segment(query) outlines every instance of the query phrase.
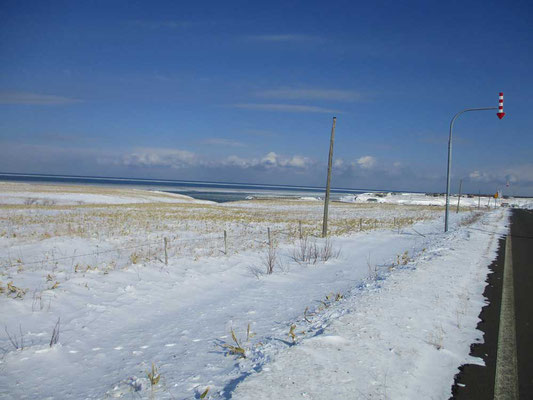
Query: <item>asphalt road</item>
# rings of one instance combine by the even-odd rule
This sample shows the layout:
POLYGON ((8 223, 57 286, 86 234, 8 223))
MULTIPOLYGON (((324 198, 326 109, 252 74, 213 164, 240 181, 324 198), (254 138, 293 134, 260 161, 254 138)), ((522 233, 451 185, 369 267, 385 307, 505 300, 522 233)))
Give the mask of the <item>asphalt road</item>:
MULTIPOLYGON (((515 326, 516 330, 516 357, 519 399, 533 399, 533 212, 528 210, 513 210, 511 218, 511 257, 513 276, 515 326)), ((501 239, 497 258, 490 267, 492 272, 489 276, 484 295, 488 298, 489 304, 483 308, 480 317, 482 321, 478 324, 478 328, 484 332, 484 344, 473 344, 471 351, 472 355, 482 358, 485 362, 485 367, 468 364, 462 367, 460 372, 456 377, 455 385, 452 389, 454 399, 460 400, 465 399, 493 399, 496 374, 496 365, 498 350, 498 339, 500 324, 500 316, 502 297, 502 287, 505 257, 505 239, 501 239)))

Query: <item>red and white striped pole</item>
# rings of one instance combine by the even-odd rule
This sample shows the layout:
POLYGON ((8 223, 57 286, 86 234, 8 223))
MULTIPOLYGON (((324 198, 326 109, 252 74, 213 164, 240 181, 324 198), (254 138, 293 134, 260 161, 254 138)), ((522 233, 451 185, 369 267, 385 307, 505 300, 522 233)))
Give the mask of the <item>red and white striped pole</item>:
POLYGON ((497 116, 501 119, 505 116, 505 112, 503 110, 503 92, 500 92, 499 95, 499 104, 497 116))

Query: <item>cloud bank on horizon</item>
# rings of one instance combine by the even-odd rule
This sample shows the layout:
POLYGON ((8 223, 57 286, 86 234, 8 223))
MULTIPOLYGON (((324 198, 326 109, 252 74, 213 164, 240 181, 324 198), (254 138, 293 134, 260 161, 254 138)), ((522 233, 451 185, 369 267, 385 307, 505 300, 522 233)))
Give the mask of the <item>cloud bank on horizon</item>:
MULTIPOLYGON (((325 186, 327 158, 317 159, 298 154, 281 154, 271 151, 258 157, 243 157, 232 154, 218 159, 186 150, 149 147, 113 151, 74 147, 59 147, 44 145, 14 145, 9 147, 9 151, 0 150, 0 165, 17 165, 22 159, 27 173, 41 173, 64 174, 64 165, 69 165, 69 173, 76 175, 96 175, 136 178, 149 178, 245 182, 254 183, 325 186)), ((389 190, 406 190, 436 192, 443 192, 444 172, 432 174, 428 171, 419 171, 398 161, 382 160, 370 155, 366 155, 351 159, 334 158, 333 169, 333 186, 338 187, 389 190)), ((482 171, 474 170, 464 174, 463 181, 464 192, 475 193, 490 193, 501 188, 505 193, 516 195, 516 185, 529 190, 533 189, 533 163, 502 169, 497 169, 482 171)), ((2 169, 3 172, 18 172, 14 169, 2 169)))

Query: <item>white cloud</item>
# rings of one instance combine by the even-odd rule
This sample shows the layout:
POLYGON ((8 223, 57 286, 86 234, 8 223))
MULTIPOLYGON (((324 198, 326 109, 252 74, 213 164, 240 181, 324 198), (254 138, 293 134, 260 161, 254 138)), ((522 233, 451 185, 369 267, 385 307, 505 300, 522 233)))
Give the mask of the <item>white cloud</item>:
POLYGON ((357 160, 357 164, 362 168, 368 169, 372 168, 376 164, 376 160, 374 157, 370 156, 363 156, 357 160))
POLYGON ((529 184, 533 183, 533 164, 523 164, 504 168, 493 168, 485 171, 475 170, 468 174, 469 178, 474 181, 487 183, 491 182, 495 184, 501 185, 507 182, 514 183, 519 183, 529 184))
POLYGON ((144 148, 129 154, 123 155, 120 159, 118 163, 125 166, 158 167, 181 168, 203 164, 194 153, 188 151, 175 149, 144 148))
POLYGON ((336 168, 343 168, 345 163, 344 164, 344 160, 339 158, 340 159, 335 159, 333 163, 333 167, 336 168))
POLYGON ((0 92, 0 104, 10 104, 33 105, 54 105, 71 104, 80 102, 80 100, 54 95, 48 95, 32 93, 18 92, 0 92))
POLYGON ((276 166, 277 164, 277 159, 278 157, 276 153, 275 152, 271 152, 262 158, 261 162, 263 165, 270 166, 276 166))
POLYGON ((265 167, 270 168, 274 167, 283 168, 288 168, 305 169, 311 166, 314 162, 309 158, 298 155, 288 157, 280 156, 274 152, 270 152, 262 158, 260 164, 265 167))
POLYGON ((288 99, 293 100, 297 99, 310 100, 348 101, 354 101, 361 100, 361 95, 354 91, 349 90, 327 89, 304 89, 286 88, 284 89, 277 89, 260 91, 256 93, 257 96, 262 97, 269 98, 288 99))
POLYGON ((270 152, 260 158, 244 158, 234 155, 228 156, 227 158, 216 160, 209 160, 201 157, 194 153, 184 150, 174 149, 142 148, 113 159, 101 159, 102 163, 110 163, 123 166, 150 167, 168 167, 177 169, 181 168, 200 167, 214 168, 233 167, 237 167, 241 169, 256 168, 262 169, 287 168, 305 170, 316 163, 311 159, 300 155, 285 156, 281 156, 274 152, 270 152))
POLYGON ((315 106, 300 105, 286 104, 278 104, 256 103, 242 103, 240 104, 234 104, 233 107, 237 108, 255 110, 273 111, 286 112, 292 112, 315 113, 320 113, 339 114, 339 111, 315 106))
POLYGON ((294 156, 286 162, 286 165, 289 166, 299 168, 304 168, 308 165, 309 161, 307 158, 300 156, 294 156))
POLYGON ((476 170, 477 171, 474 171, 469 174, 469 178, 476 180, 480 178, 481 176, 480 172, 476 170))
POLYGON ((246 168, 250 167, 252 163, 247 159, 242 158, 234 155, 232 155, 223 160, 221 164, 223 165, 230 166, 234 166, 242 168, 246 168))

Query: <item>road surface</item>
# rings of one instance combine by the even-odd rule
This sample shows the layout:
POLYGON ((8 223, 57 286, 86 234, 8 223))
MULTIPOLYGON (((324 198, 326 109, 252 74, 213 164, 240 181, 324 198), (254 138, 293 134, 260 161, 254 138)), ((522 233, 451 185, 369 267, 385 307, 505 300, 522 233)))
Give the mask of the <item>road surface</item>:
MULTIPOLYGON (((491 266, 491 272, 484 294, 490 302, 483 309, 480 315, 481 321, 477 327, 484 332, 484 343, 472 345, 472 355, 482 358, 486 366, 466 365, 462 367, 452 390, 454 399, 494 399, 495 385, 503 381, 501 367, 511 372, 510 380, 516 382, 516 389, 520 399, 533 399, 533 210, 512 210, 510 235, 501 239, 497 257, 491 266), (511 342, 516 349, 516 371, 508 361, 502 363, 502 347, 511 342), (509 298, 509 286, 514 299, 514 310, 501 312, 502 296, 509 298), (509 334, 508 323, 509 317, 513 312, 516 335, 509 334), (512 270, 512 280, 508 279, 504 286, 504 269, 512 270), (497 368, 498 354, 501 359, 497 368)), ((510 391, 505 389, 505 398, 518 398, 512 396, 510 391)))

